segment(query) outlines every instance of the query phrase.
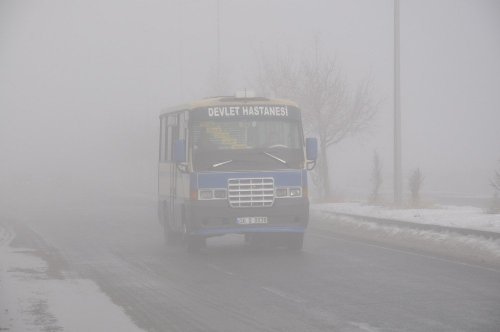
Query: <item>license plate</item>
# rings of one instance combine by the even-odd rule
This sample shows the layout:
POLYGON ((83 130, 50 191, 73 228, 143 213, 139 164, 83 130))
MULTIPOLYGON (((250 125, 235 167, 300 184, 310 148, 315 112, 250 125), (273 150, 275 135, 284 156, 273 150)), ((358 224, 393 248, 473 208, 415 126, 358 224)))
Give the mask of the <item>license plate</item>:
POLYGON ((267 224, 268 222, 268 218, 266 217, 238 217, 237 220, 237 224, 243 225, 260 224, 267 224))

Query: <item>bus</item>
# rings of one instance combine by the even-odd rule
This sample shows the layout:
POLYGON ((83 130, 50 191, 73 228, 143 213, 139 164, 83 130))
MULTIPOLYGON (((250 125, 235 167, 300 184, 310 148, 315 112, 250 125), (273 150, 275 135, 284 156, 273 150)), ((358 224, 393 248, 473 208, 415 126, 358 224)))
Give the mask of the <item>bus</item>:
POLYGON ((160 114, 160 132, 158 178, 158 216, 167 244, 184 244, 189 251, 197 251, 206 246, 206 238, 228 234, 243 234, 246 241, 256 241, 263 238, 270 238, 292 250, 301 251, 309 216, 309 207, 307 171, 315 167, 317 156, 317 138, 304 138, 300 110, 296 103, 289 100, 250 96, 247 92, 233 96, 207 98, 163 110, 160 114))

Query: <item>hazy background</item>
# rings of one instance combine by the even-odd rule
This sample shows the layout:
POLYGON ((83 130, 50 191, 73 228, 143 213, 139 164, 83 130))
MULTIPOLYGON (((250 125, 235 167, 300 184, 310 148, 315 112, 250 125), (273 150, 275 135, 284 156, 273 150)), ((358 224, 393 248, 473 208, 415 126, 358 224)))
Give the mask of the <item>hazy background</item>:
MULTIPOLYGON (((76 1, 38 1, 0 0, 0 196, 2 209, 22 209, 25 203, 55 207, 75 200, 120 195, 155 196, 158 131, 158 115, 161 108, 214 94, 217 53, 217 1, 76 1)), ((403 127, 403 163, 405 187, 410 170, 420 167, 425 177, 424 197, 453 196, 490 197, 489 179, 500 161, 500 2, 492 0, 407 1, 401 0, 401 67, 403 127)), ((225 93, 231 94, 237 89, 254 86, 259 54, 281 54, 308 49, 317 40, 324 51, 336 57, 343 73, 353 85, 370 74, 375 88, 375 98, 382 101, 379 112, 370 132, 347 140, 331 150, 332 182, 336 197, 368 197, 373 154, 376 149, 382 158, 385 193, 392 191, 393 1, 268 1, 238 1, 220 0, 221 62, 225 93)))

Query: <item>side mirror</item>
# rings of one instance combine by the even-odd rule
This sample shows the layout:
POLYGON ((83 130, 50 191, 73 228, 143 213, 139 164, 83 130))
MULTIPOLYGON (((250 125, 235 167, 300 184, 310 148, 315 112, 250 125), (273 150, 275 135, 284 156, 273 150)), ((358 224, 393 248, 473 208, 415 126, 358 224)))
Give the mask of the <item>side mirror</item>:
POLYGON ((173 161, 177 164, 184 163, 187 161, 186 150, 186 141, 182 139, 178 139, 180 140, 175 141, 174 145, 173 154, 173 161))
POLYGON ((315 138, 306 138, 306 157, 308 161, 316 161, 318 156, 318 146, 317 139, 315 138))

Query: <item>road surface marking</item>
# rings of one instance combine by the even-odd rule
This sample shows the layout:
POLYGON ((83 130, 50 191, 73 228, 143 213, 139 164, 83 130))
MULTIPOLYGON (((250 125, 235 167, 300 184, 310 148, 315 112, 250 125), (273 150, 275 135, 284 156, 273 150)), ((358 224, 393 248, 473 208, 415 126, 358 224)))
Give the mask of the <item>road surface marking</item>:
POLYGON ((291 301, 297 303, 304 303, 307 302, 303 299, 299 297, 274 288, 270 287, 260 287, 264 290, 280 297, 289 301, 291 301))
POLYGON ((206 265, 211 268, 217 271, 225 274, 230 276, 234 276, 235 274, 229 271, 227 271, 220 267, 216 265, 207 263, 206 265))

